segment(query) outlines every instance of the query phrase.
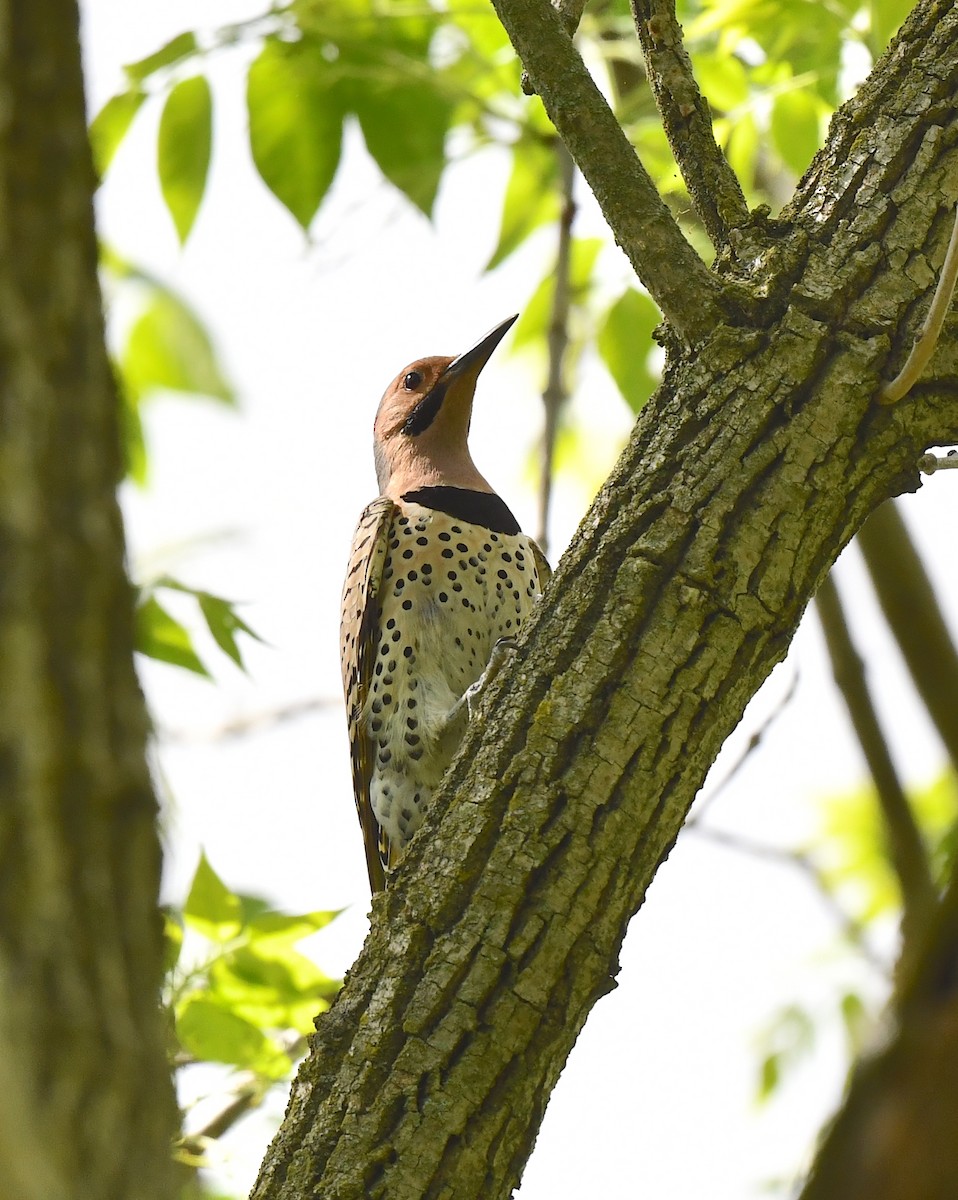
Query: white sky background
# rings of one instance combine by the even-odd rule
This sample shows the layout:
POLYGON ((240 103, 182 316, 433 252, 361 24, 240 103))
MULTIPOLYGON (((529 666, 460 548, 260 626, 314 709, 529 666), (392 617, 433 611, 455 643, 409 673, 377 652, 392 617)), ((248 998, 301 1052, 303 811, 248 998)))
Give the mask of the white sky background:
MULTIPOLYGON (((310 943, 318 962, 333 975, 348 968, 364 937, 368 887, 351 790, 338 669, 338 607, 343 570, 355 519, 376 490, 371 453, 371 420, 385 384, 407 361, 426 353, 456 353, 526 301, 554 254, 548 233, 489 278, 479 274, 495 243, 507 163, 495 150, 468 159, 445 177, 433 228, 383 181, 355 135, 309 243, 252 169, 245 133, 244 66, 253 51, 242 46, 208 60, 215 97, 214 161, 206 199, 184 252, 161 200, 154 163, 159 105, 144 107, 98 198, 103 240, 183 293, 206 320, 241 399, 239 414, 210 403, 161 398, 149 406, 147 426, 153 479, 148 492, 124 491, 132 561, 141 574, 167 569, 190 583, 248 603, 241 613, 270 645, 247 645, 248 678, 203 641, 197 645, 217 676, 215 685, 159 664, 145 663, 142 675, 159 728, 187 736, 162 750, 161 768, 169 789, 167 895, 182 900, 201 845, 231 888, 264 894, 286 911, 347 907, 347 913, 310 943), (208 739, 227 722, 319 696, 329 707, 242 740, 208 739)), ((728 1200, 760 1195, 762 1182, 794 1171, 842 1084, 841 1033, 828 1022, 820 1051, 770 1107, 755 1108, 756 1032, 788 1002, 826 1006, 841 982, 880 995, 876 979, 834 952, 836 930, 819 899, 798 873, 688 833, 660 872, 624 946, 619 988, 595 1009, 556 1091, 521 1189, 521 1200, 557 1200, 585 1196, 728 1200)), ((780 847, 799 844, 815 831, 816 797, 857 786, 864 767, 833 689, 813 616, 750 710, 711 779, 718 780, 798 672, 797 695, 708 817, 715 826, 780 847)), ((85 0, 82 7, 91 112, 123 85, 120 69, 186 29, 213 27, 262 11, 252 2, 85 0)), ((524 468, 539 427, 538 383, 527 365, 499 351, 482 376, 473 427, 473 455, 528 529, 535 525, 535 499, 524 468)), ((944 754, 923 719, 855 556, 847 555, 840 574, 898 763, 910 783, 926 782, 940 771, 944 754)), ((906 514, 954 617, 958 586, 953 530, 958 478, 945 473, 906 500, 906 514)), ((216 1182, 244 1196, 283 1109, 275 1103, 226 1138, 216 1182)), ((587 369, 576 405, 595 419, 595 445, 611 460, 631 421, 600 367, 587 369)), ((551 557, 568 541, 588 498, 559 480, 551 557)), ((600 228, 591 200, 582 186, 579 233, 600 228)), ((612 254, 604 271, 613 290, 626 281, 626 267, 612 254)))

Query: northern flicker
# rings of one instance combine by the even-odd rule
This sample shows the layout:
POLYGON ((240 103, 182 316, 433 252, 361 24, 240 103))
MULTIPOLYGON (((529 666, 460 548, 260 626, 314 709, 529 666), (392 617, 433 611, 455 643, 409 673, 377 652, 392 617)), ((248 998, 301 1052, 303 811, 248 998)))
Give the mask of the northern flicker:
POLYGON ((417 827, 465 729, 470 703, 501 657, 500 639, 512 639, 528 616, 550 572, 539 547, 522 532, 511 511, 474 466, 467 444, 477 375, 516 318, 511 316, 459 357, 431 356, 406 365, 384 392, 374 423, 374 455, 380 495, 363 511, 355 535, 342 601, 341 656, 351 749, 353 782, 372 891, 380 891, 417 827))

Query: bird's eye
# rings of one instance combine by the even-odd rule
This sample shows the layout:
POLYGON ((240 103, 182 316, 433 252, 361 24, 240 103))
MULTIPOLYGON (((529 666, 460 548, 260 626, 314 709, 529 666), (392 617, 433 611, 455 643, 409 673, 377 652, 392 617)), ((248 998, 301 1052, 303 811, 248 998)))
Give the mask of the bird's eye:
POLYGON ((405 390, 412 391, 416 389, 422 382, 423 376, 419 371, 411 371, 405 375, 403 382, 403 386, 405 390))

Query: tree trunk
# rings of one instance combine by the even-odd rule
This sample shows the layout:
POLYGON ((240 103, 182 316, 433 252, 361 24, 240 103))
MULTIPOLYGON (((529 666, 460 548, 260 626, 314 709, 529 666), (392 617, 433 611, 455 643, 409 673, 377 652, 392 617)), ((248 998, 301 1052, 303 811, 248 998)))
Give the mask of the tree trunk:
POLYGON ((92 211, 93 174, 86 134, 75 0, 0 0, 0 627, 0 1194, 4 1200, 146 1200, 171 1196, 170 1138, 175 1114, 157 998, 162 958, 161 924, 156 905, 160 859, 155 804, 145 758, 146 714, 133 669, 132 591, 124 574, 123 541, 115 491, 121 472, 117 398, 104 346, 92 211))
POLYGON ((771 668, 785 653, 805 607, 847 541, 883 499, 919 486, 916 462, 927 445, 958 440, 958 342, 953 321, 925 379, 899 406, 880 406, 876 394, 907 354, 942 260, 958 189, 955 82, 958 77, 958 13, 954 3, 923 1, 868 83, 834 120, 829 139, 781 220, 731 230, 729 251, 699 296, 698 276, 654 255, 660 225, 638 231, 629 210, 629 167, 550 4, 495 0, 531 81, 602 205, 615 234, 668 312, 674 333, 665 382, 638 420, 631 442, 565 555, 513 666, 492 686, 394 887, 375 900, 371 934, 334 1008, 323 1017, 253 1194, 256 1200, 506 1197, 518 1182, 552 1087, 593 1003, 613 986, 621 940, 719 749, 771 668), (703 313, 726 315, 703 331, 703 313))

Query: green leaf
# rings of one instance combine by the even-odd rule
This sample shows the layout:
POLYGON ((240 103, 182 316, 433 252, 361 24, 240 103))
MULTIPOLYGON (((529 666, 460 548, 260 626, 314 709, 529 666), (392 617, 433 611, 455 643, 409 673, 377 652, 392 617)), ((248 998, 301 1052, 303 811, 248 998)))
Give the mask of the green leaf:
POLYGON ((199 605, 209 629, 217 644, 241 669, 245 668, 236 639, 236 633, 242 632, 258 641, 263 641, 236 613, 231 602, 204 592, 198 592, 197 597, 199 605))
POLYGON ((160 121, 158 140, 158 171, 162 193, 173 219, 181 244, 185 242, 193 225, 205 189, 212 143, 212 103, 209 85, 204 75, 196 75, 177 84, 168 95, 160 121))
POLYGON ((816 858, 822 862, 822 876, 832 891, 847 893, 847 902, 856 912, 861 920, 869 921, 880 915, 894 910, 900 899, 897 879, 886 857, 883 829, 874 791, 868 786, 852 792, 823 798, 821 805, 822 828, 820 849, 816 846, 816 858))
MULTIPOLYGON (((890 864, 887 839, 874 788, 867 786, 851 792, 823 798, 820 802, 821 831, 814 847, 816 860, 821 862, 823 876, 834 891, 841 890, 861 920, 868 921, 895 910, 900 903, 900 889, 897 875, 890 864)), ((934 876, 942 879, 941 869, 947 858, 947 847, 958 816, 958 787, 953 771, 946 771, 931 784, 919 789, 909 789, 908 797, 926 844, 930 849, 934 876)))
POLYGON ((246 897, 241 897, 244 907, 245 922, 251 941, 259 945, 279 946, 290 945, 322 929, 339 916, 342 910, 323 910, 302 914, 287 914, 267 909, 260 909, 252 914, 249 910, 246 897))
POLYGON ((212 636, 218 645, 241 669, 245 669, 235 635, 241 631, 259 642, 263 641, 255 631, 236 614, 234 603, 205 591, 193 588, 168 575, 164 575, 154 583, 154 588, 166 588, 187 594, 195 598, 212 636))
POLYGON ((183 916, 186 923, 211 940, 217 942, 228 941, 237 935, 242 927, 241 904, 239 897, 230 891, 212 868, 205 854, 202 852, 183 911, 183 916))
POLYGON ((778 1088, 781 1078, 781 1055, 777 1053, 771 1053, 764 1057, 760 1065, 758 1092, 758 1100, 765 1103, 778 1088))
POLYGON ((97 178, 101 180, 106 173, 120 143, 126 134, 135 116, 147 96, 139 89, 131 89, 114 96, 103 106, 90 125, 89 134, 97 178))
POLYGON ((499 237, 496 248, 485 269, 491 270, 506 258, 538 227, 557 218, 559 214, 558 167, 555 147, 540 139, 522 138, 512 147, 512 170, 505 194, 499 237))
POLYGON ((140 83, 157 70, 179 62, 195 53, 197 49, 195 34, 191 32, 185 32, 166 43, 159 49, 150 55, 123 68, 127 76, 133 83, 140 83))
POLYGON ((771 130, 778 152, 788 167, 799 177, 804 173, 821 144, 819 125, 820 106, 815 96, 809 90, 796 90, 783 91, 774 97, 771 118, 771 130))
POLYGON ((693 53, 691 57, 695 75, 700 87, 713 109, 725 112, 744 106, 749 98, 749 89, 747 72, 742 62, 732 54, 710 51, 702 53, 693 53))
POLYGON ((598 333, 597 344, 599 352, 616 385, 633 412, 638 412, 658 385, 658 377, 649 369, 648 358, 652 345, 652 332, 661 319, 655 303, 646 295, 634 289, 628 289, 610 308, 598 333))
POLYGON ((329 978, 308 957, 286 947, 275 953, 265 953, 261 947, 243 946, 217 959, 210 969, 210 988, 218 1003, 264 1030, 292 1027, 301 1032, 311 1032, 316 1014, 324 1010, 341 987, 341 981, 329 978))
POLYGON ((254 164, 268 187, 306 230, 335 176, 340 156, 344 111, 335 82, 336 76, 314 40, 289 43, 269 40, 249 70, 247 89, 250 143, 254 164))
POLYGON ((790 1005, 780 1011, 759 1037, 763 1049, 758 1086, 758 1100, 766 1101, 783 1081, 785 1074, 810 1053, 814 1046, 816 1033, 815 1023, 810 1013, 797 1005, 790 1005))
POLYGON ((403 192, 425 215, 430 215, 445 161, 444 140, 452 117, 452 106, 428 80, 418 79, 410 83, 391 83, 381 80, 367 82, 366 87, 354 91, 354 105, 368 150, 387 179, 403 192))
POLYGON ((199 1060, 225 1063, 253 1070, 272 1079, 281 1079, 291 1070, 291 1062, 278 1046, 258 1028, 235 1013, 224 1008, 214 1000, 194 993, 181 1003, 176 1014, 176 1030, 181 1043, 186 1050, 199 1060))
POLYGON ((754 116, 749 112, 733 123, 716 121, 716 130, 727 130, 727 137, 723 139, 725 153, 730 165, 746 193, 754 186, 755 170, 759 144, 758 133, 754 116))
POLYGON ((150 595, 136 609, 136 649, 147 656, 194 672, 208 678, 209 674, 193 648, 190 637, 186 629, 161 606, 155 596, 150 595))
POLYGON ((131 329, 120 359, 120 366, 126 385, 137 399, 158 388, 205 395, 230 404, 236 402, 233 392, 223 376, 207 333, 191 309, 167 289, 153 288, 150 302, 131 329))

